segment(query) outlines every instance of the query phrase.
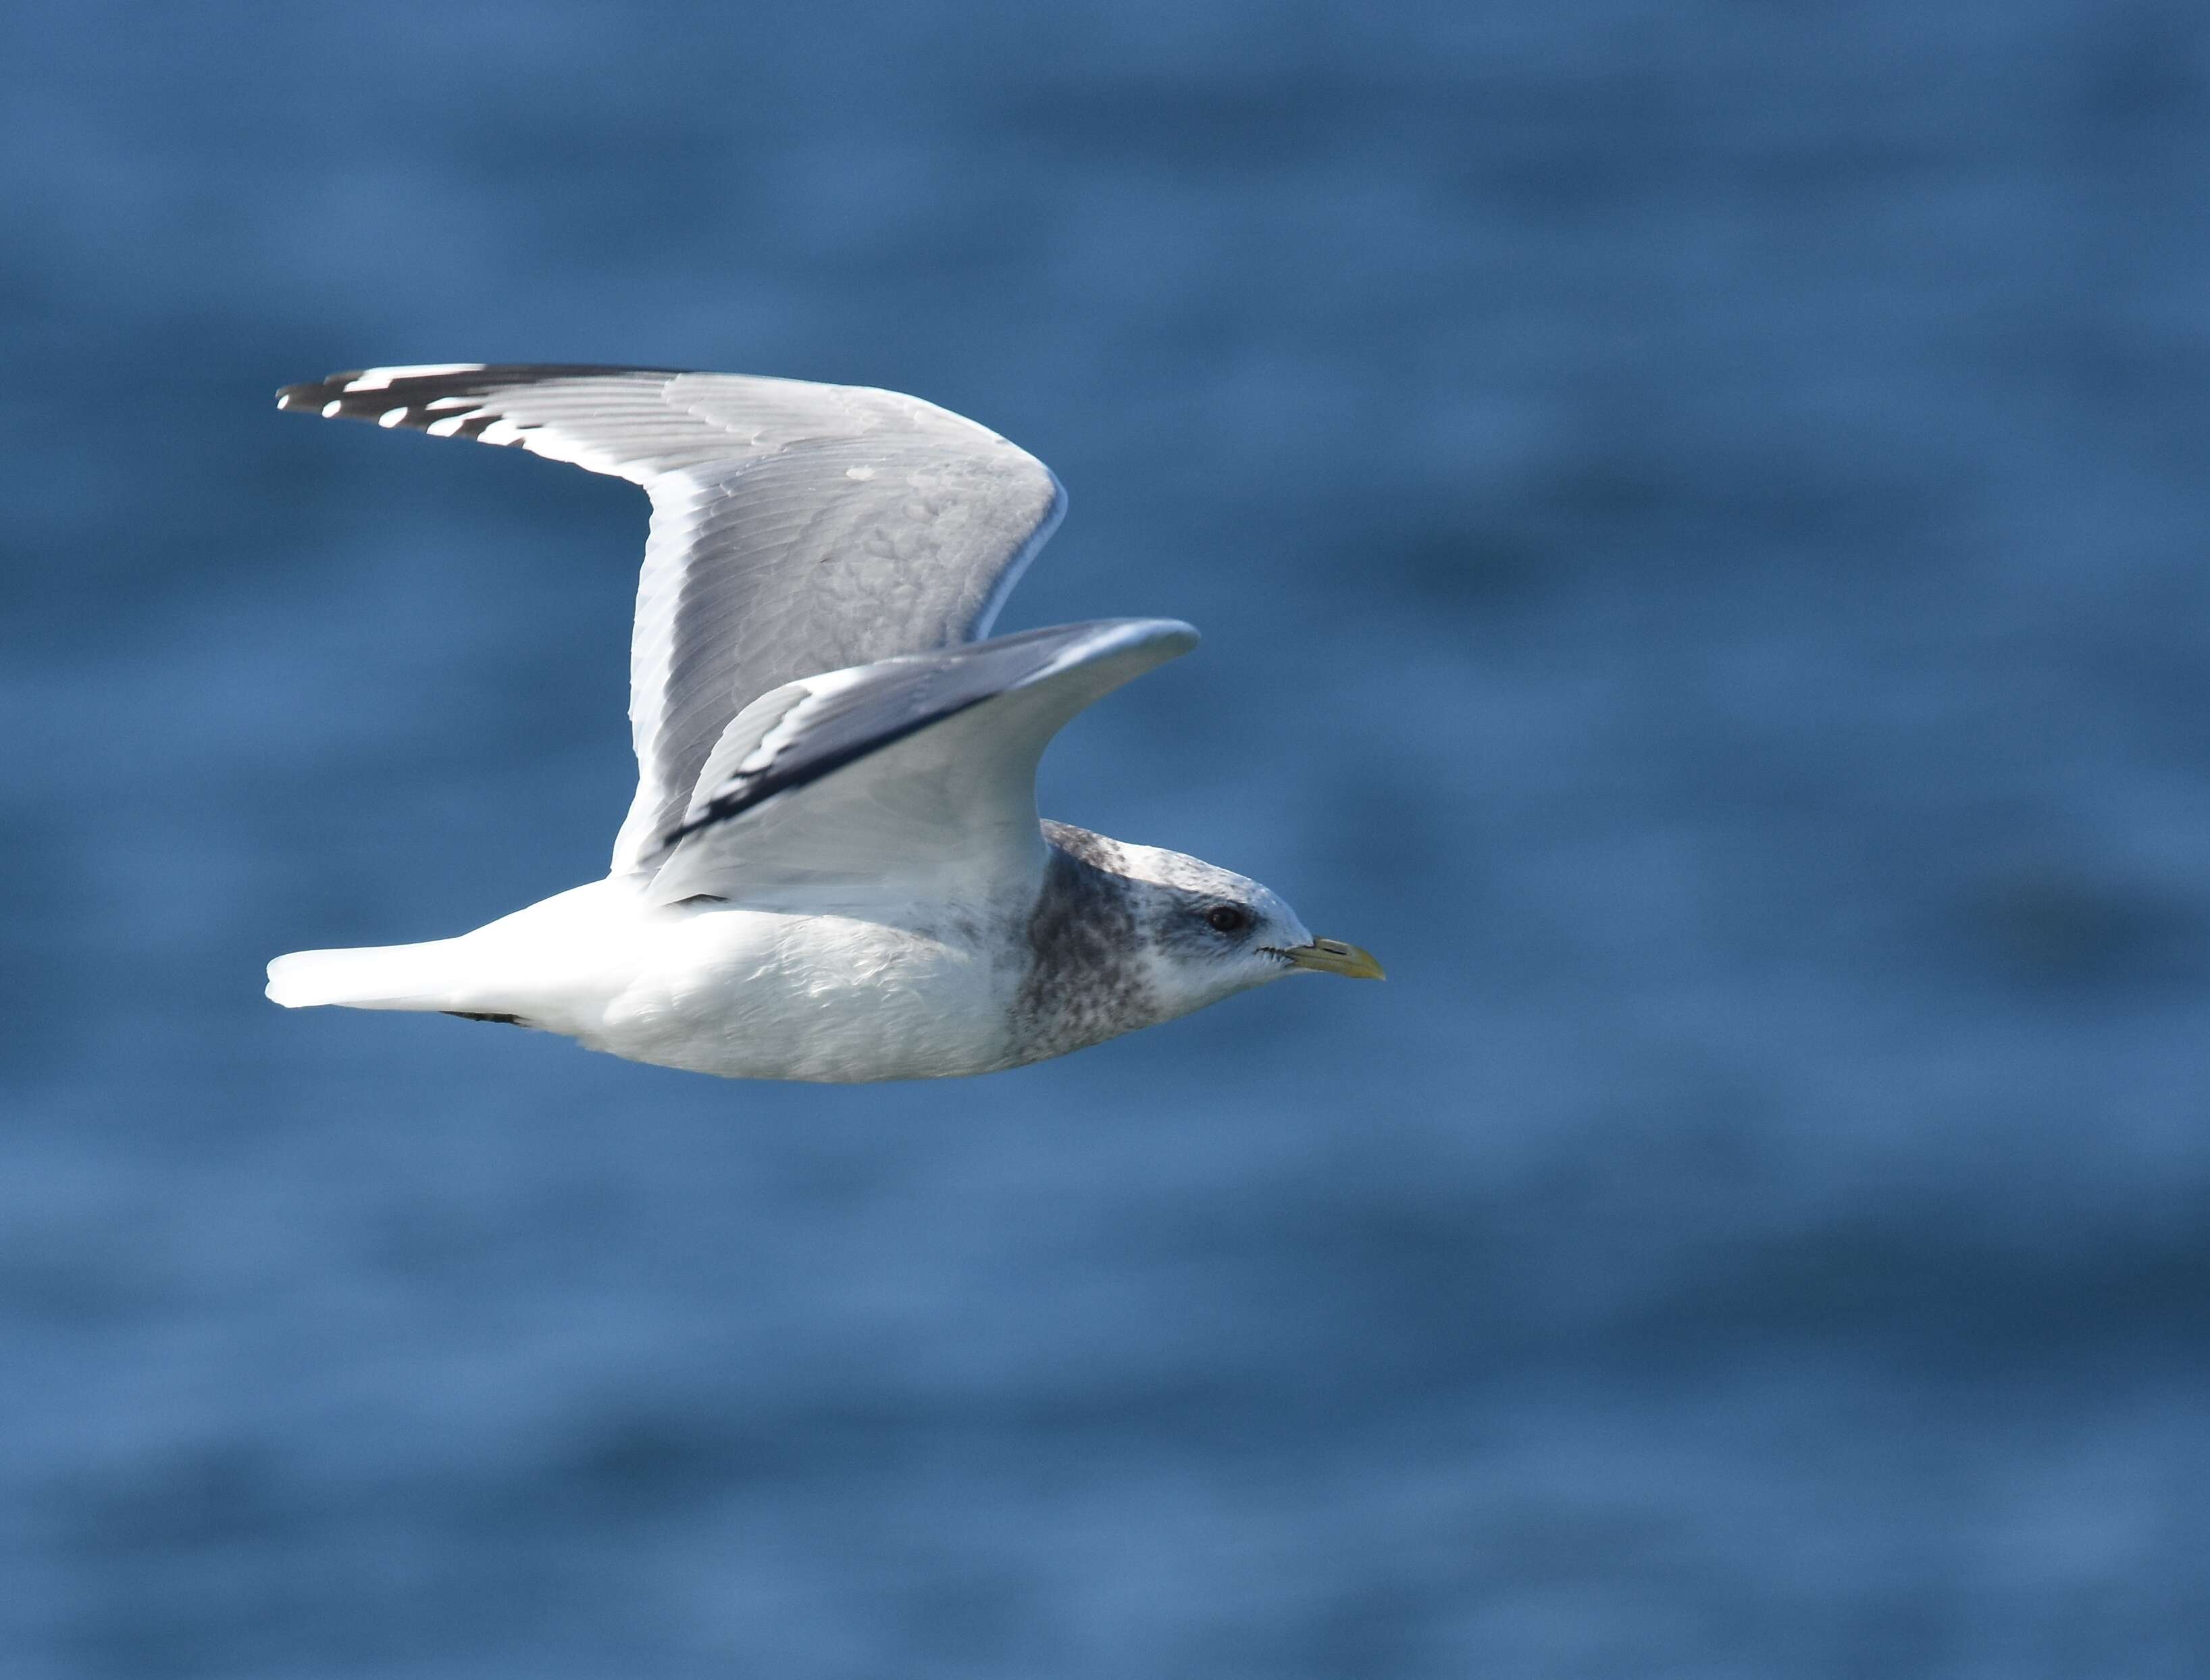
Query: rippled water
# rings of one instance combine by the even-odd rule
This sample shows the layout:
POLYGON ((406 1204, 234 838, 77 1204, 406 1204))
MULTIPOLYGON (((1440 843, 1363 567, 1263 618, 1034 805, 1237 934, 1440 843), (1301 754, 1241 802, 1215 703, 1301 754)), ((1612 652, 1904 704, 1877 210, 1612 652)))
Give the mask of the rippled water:
POLYGON ((1298 7, 1123 3, 1031 8, 36 8, 0 24, 0 567, 7 926, 0 1188, 0 1665, 9 1676, 1889 1676, 2194 1675, 2210 1666, 2210 27, 2175 3, 1298 7), (714 1083, 445 1019, 276 1012, 258 992, 275 951, 451 933, 596 872, 629 792, 623 653, 643 507, 632 491, 518 455, 279 417, 273 387, 363 362, 632 360, 887 384, 976 415, 1053 463, 1074 507, 1005 627, 1128 612, 1189 617, 1207 645, 1079 721, 1045 770, 1051 813, 1249 870, 1390 963, 1388 987, 1285 986, 1073 1058, 977 1082, 842 1091, 714 1083))

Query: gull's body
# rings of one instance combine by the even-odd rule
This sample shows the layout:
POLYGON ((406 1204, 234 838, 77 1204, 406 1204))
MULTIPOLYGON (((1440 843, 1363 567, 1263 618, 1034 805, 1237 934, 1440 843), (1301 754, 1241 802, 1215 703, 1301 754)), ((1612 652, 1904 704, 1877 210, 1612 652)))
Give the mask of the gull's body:
POLYGON ((632 722, 641 780, 607 876, 454 938, 415 945, 297 953, 270 964, 269 994, 280 1003, 440 1011, 535 1027, 627 1058, 727 1076, 844 1081, 969 1075, 1020 1065, 1168 1019, 1302 967, 1378 978, 1378 966, 1356 948, 1313 939, 1284 902, 1258 883, 1193 858, 1039 821, 1032 800, 1035 765, 1054 732, 1088 703, 1195 643, 1195 632, 1173 620, 1106 620, 982 641, 1005 593, 1060 517, 1064 496, 1042 465, 970 421, 897 394, 766 379, 640 370, 449 366, 352 373, 281 393, 281 405, 509 443, 641 483, 655 505, 632 649, 632 722))
POLYGON ((999 1027, 1016 987, 1002 953, 963 937, 961 929, 897 927, 860 913, 832 917, 723 906, 652 907, 631 880, 612 878, 566 891, 456 939, 411 948, 391 978, 396 989, 425 980, 413 1006, 525 1022, 627 1058, 733 1077, 864 1080, 981 1071, 1013 1061, 999 1027))

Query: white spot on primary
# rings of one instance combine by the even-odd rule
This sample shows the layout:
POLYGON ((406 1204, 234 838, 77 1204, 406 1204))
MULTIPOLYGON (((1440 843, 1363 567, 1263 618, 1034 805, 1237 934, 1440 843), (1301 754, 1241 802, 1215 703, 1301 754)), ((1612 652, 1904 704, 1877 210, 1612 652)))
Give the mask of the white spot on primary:
POLYGON ((451 414, 431 423, 426 429, 430 435, 439 437, 450 437, 456 434, 463 423, 484 411, 478 409, 470 409, 463 412, 451 414))
POLYGON ((340 414, 342 406, 341 400, 334 400, 324 404, 320 411, 322 418, 335 418, 340 414))
POLYGON ((364 370, 343 388, 347 393, 385 389, 396 379, 432 376, 480 370, 485 364, 442 364, 374 368, 364 370))
POLYGON ((519 441, 523 435, 521 429, 511 420, 503 417, 495 420, 479 433, 477 441, 490 444, 510 444, 519 441))
POLYGON ((402 423, 410 410, 403 405, 380 414, 377 424, 383 428, 392 428, 402 423))

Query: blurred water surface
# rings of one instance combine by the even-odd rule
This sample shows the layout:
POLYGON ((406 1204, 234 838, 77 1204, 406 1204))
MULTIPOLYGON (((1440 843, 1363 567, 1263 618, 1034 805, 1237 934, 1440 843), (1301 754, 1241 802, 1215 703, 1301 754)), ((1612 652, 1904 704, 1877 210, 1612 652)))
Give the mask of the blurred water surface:
POLYGON ((0 798, 10 960, 0 971, 0 1665, 11 1677, 1117 1676, 2183 1676, 2210 1671, 2210 21, 2179 0, 1356 8, 1196 0, 1032 6, 170 8, 87 3, 0 19, 0 716, 15 746, 0 798), (258 993, 274 952, 451 933, 596 873, 629 792, 624 649, 644 508, 632 490, 522 456, 278 416, 274 386, 365 362, 619 360, 779 373, 910 389, 985 420, 1054 464, 1074 505, 1004 627, 1124 613, 1187 616, 1207 645, 1079 721, 1045 768, 1052 814, 1247 870, 1391 965, 1386 988, 1298 984, 1061 1062, 978 1082, 845 1090, 718 1084, 446 1019, 277 1012, 258 993))

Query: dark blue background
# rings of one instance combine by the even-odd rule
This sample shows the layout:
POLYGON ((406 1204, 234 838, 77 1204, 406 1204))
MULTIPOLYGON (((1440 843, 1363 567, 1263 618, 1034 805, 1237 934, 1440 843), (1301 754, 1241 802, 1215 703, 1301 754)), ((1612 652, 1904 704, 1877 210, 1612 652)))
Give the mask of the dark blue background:
POLYGON ((0 723, 6 1057, 0 1169, 0 1665, 10 1677, 1730 1677, 2195 1675, 2210 1667, 2210 24, 2183 0, 1333 5, 1138 0, 1040 5, 167 7, 75 3, 0 20, 0 723), (719 1084, 446 1019, 277 1012, 259 994, 273 953, 449 934, 597 873, 631 786, 622 686, 643 500, 527 456, 280 417, 273 387, 365 362, 635 360, 881 384, 970 412, 1054 465, 1073 510, 1003 623, 1170 613, 1208 643, 1078 722, 1046 766, 1050 813, 1247 870, 1391 965, 1387 987, 1301 982, 1063 1061, 976 1082, 846 1090, 719 1084))

